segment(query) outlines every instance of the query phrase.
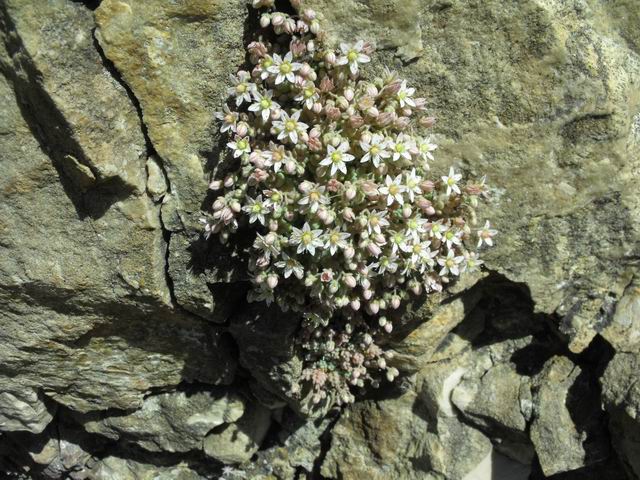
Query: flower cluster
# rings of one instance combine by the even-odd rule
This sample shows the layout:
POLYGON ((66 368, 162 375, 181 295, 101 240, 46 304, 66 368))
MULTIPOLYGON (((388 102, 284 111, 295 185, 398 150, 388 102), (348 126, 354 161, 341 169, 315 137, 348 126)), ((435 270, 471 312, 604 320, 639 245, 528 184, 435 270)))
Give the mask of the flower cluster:
POLYGON ((229 104, 217 115, 228 138, 228 157, 209 186, 218 193, 211 215, 205 220, 206 235, 216 234, 224 243, 241 228, 255 238, 249 253, 252 288, 249 301, 276 302, 282 309, 300 312, 304 319, 300 343, 307 365, 303 377, 315 403, 332 396, 337 403, 353 401, 352 386, 376 385, 382 375, 392 380, 399 372, 388 364, 389 356, 375 342, 393 329, 393 313, 409 296, 441 290, 446 283, 482 264, 475 250, 484 244, 491 245, 495 233, 488 221, 482 228, 474 228, 478 200, 487 196, 485 181, 467 182, 453 166, 443 175, 431 175, 430 164, 437 146, 426 132, 436 121, 425 114, 426 101, 392 70, 368 82, 360 76, 374 49, 367 43, 341 44, 337 51, 326 46, 315 12, 299 6, 299 16, 273 11, 273 0, 254 0, 254 6, 263 9, 260 34, 247 48, 252 67, 233 76, 229 104))

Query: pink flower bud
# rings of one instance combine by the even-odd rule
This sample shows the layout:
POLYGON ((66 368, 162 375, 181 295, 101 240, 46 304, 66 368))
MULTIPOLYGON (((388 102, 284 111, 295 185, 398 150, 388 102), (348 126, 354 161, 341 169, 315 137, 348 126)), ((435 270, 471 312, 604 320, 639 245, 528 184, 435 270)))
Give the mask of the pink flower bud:
POLYGON ((393 327, 392 323, 388 323, 383 327, 386 333, 391 333, 393 329, 393 327))
POLYGON ((397 79, 392 82, 388 84, 382 89, 381 94, 382 96, 389 97, 393 97, 397 95, 400 90, 402 86, 402 82, 398 79, 397 79))
POLYGON ((325 76, 321 79, 319 87, 321 91, 326 92, 330 92, 335 88, 333 82, 330 77, 326 76, 325 76))
POLYGON ((373 291, 371 290, 363 290, 362 295, 365 300, 369 300, 371 299, 373 295, 373 291))
POLYGON ((403 108, 401 112, 404 117, 409 117, 412 115, 412 111, 410 108, 406 107, 404 108, 403 108))
POLYGON ((395 295, 391 298, 391 306, 394 310, 399 308, 401 303, 401 300, 399 296, 395 295))
POLYGON ((377 314, 379 311, 379 304, 376 302, 378 301, 373 301, 368 304, 368 311, 371 312, 369 313, 374 315, 377 314))
POLYGON ((433 126, 436 122, 436 118, 434 117, 421 117, 419 120, 419 124, 424 127, 429 128, 433 126))
POLYGON ((366 110, 366 114, 370 116, 371 117, 376 118, 378 117, 380 113, 378 109, 375 107, 371 107, 366 110))
POLYGON ((342 212, 342 216, 345 221, 349 222, 353 222, 355 219, 355 214, 351 208, 347 206, 342 212))
POLYGON ((325 115, 331 120, 337 120, 340 118, 341 114, 340 110, 337 108, 332 106, 329 106, 325 107, 325 115))
POLYGON ((363 278, 361 281, 361 286, 365 289, 369 289, 371 285, 371 284, 368 278, 363 278))
POLYGON ((371 96, 372 97, 377 97, 379 93, 379 92, 375 85, 371 84, 369 84, 366 89, 367 95, 371 96))
POLYGON ((355 96, 355 93, 352 88, 349 87, 345 89, 343 93, 344 97, 350 102, 352 101, 355 96))
POLYGON ((313 20, 309 26, 311 33, 318 36, 321 32, 321 28, 320 24, 317 20, 313 20))
POLYGON ((342 183, 336 179, 335 178, 331 178, 327 183, 327 187, 326 185, 327 190, 334 193, 338 191, 342 185, 342 183))
POLYGON ((386 240, 383 234, 378 233, 373 236, 374 241, 379 245, 383 245, 386 244, 386 240))
POLYGON ((306 64, 303 64, 299 71, 299 74, 304 77, 308 77, 309 75, 313 70, 309 64, 305 63, 306 64))
POLYGON ((287 18, 285 21, 284 25, 284 29, 286 33, 291 34, 295 33, 297 25, 295 20, 291 18, 287 18))
POLYGON ((341 110, 345 110, 349 108, 349 101, 343 96, 341 96, 337 98, 336 103, 337 107, 341 109, 341 110))
POLYGON ((355 288, 357 284, 355 277, 351 274, 346 274, 343 278, 344 284, 350 288, 355 288))
POLYGON ((239 122, 237 125, 236 130, 236 134, 237 132, 238 136, 243 137, 247 135, 249 128, 248 124, 244 122, 239 122))
POLYGON ((357 193, 356 188, 353 186, 351 186, 345 190, 345 198, 349 201, 353 200, 355 197, 357 193))
POLYGON ((416 282, 410 287, 412 292, 416 295, 420 295, 421 294, 423 289, 421 284, 418 282, 416 282))
POLYGON ((261 269, 262 269, 266 268, 269 264, 269 260, 264 256, 260 256, 256 261, 256 266, 261 269))
POLYGON ((302 16, 303 19, 310 22, 316 18, 316 12, 312 9, 308 8, 304 10, 302 16))
POLYGON ((276 13, 272 15, 271 20, 272 24, 275 26, 282 26, 285 22, 285 16, 280 13, 276 13))
POLYGON ((311 183, 305 180, 298 185, 298 189, 301 193, 305 194, 309 192, 313 186, 311 183))
POLYGON ((349 119, 350 126, 355 129, 361 127, 364 123, 364 118, 359 115, 351 115, 349 119))
POLYGON ((419 98, 414 99, 414 102, 416 106, 415 108, 418 110, 424 110, 426 107, 426 99, 421 97, 419 98))
POLYGON ((327 219, 328 213, 326 209, 320 209, 317 211, 317 215, 320 220, 324 222, 327 219))
POLYGON ((404 218, 408 218, 412 215, 412 211, 411 207, 407 205, 408 206, 404 206, 402 212, 404 218))
POLYGON ((350 259, 354 257, 355 255, 355 250, 352 246, 348 246, 346 249, 344 249, 343 253, 346 259, 350 259))
POLYGON ((358 311, 360 308, 360 303, 359 299, 355 298, 357 299, 353 299, 350 303, 351 308, 355 311, 358 311))
POLYGON ((367 243, 367 250, 369 250, 369 253, 375 257, 376 257, 382 253, 382 251, 379 246, 372 242, 367 243))
MULTIPOLYGON (((302 20, 298 20, 296 23, 297 30, 298 32, 303 34, 309 31, 309 25, 305 22, 302 20)), ((305 43, 305 47, 306 49, 306 45, 305 43)))
POLYGON ((402 116, 403 117, 399 117, 395 120, 394 124, 397 129, 402 130, 406 129, 409 125, 410 124, 410 120, 408 117, 402 116))
POLYGON ((418 197, 416 200, 416 204, 421 210, 425 211, 430 207, 432 206, 431 202, 427 199, 423 197, 418 197))
POLYGON ((232 200, 230 204, 230 207, 232 211, 236 213, 240 213, 242 207, 241 206, 240 202, 239 202, 236 200, 232 200))
POLYGON ((271 289, 275 289, 278 284, 278 276, 274 274, 271 274, 267 276, 267 284, 271 289))
POLYGON ((333 65, 335 64, 337 60, 336 56, 334 52, 327 52, 324 57, 324 61, 329 65, 333 65))
POLYGON ((229 175, 231 176, 227 176, 224 181, 224 186, 228 188, 232 187, 234 185, 235 181, 233 177, 233 176, 229 175))
POLYGON ((378 115, 377 120, 378 125, 382 126, 386 126, 390 125, 395 121, 396 115, 394 112, 384 111, 378 115))
POLYGON ((213 203, 213 207, 214 211, 221 210, 226 204, 224 198, 220 197, 221 198, 217 198, 213 203))
POLYGON ((269 26, 271 22, 271 18, 269 14, 263 14, 260 19, 260 24, 262 28, 265 28, 269 26))
POLYGON ((321 274, 320 276, 320 280, 325 283, 329 282, 334 279, 333 278, 333 273, 331 269, 324 269, 321 274))
POLYGON ((270 232, 276 232, 278 229, 278 223, 276 220, 271 219, 269 222, 268 229, 269 227, 270 232))
POLYGON ((297 10, 301 7, 302 1, 300 0, 290 0, 290 2, 291 6, 297 10))
POLYGON ((222 188, 223 184, 221 180, 213 180, 209 185, 209 189, 213 190, 214 191, 220 190, 222 188))
POLYGON ((287 160, 284 165, 285 169, 285 170, 288 174, 293 175, 296 171, 296 166, 295 161, 291 160, 287 160))
POLYGON ((420 183, 420 189, 425 193, 429 193, 433 191, 434 189, 434 184, 431 180, 426 180, 420 183))
POLYGON ((377 363, 378 367, 381 369, 385 369, 386 367, 386 362, 384 358, 378 358, 377 363))

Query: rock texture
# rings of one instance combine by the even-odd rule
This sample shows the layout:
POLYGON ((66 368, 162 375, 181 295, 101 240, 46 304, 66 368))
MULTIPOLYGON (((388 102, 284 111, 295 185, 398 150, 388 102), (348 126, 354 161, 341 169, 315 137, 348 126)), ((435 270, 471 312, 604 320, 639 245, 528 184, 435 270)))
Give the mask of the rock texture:
POLYGON ((389 479, 470 480, 509 479, 640 479, 640 319, 638 260, 640 256, 640 17, 634 0, 422 0, 303 0, 318 11, 332 42, 367 39, 379 48, 364 72, 373 76, 386 65, 398 69, 428 102, 439 147, 433 169, 438 173, 453 164, 471 175, 487 175, 494 197, 486 212, 500 232, 482 275, 467 277, 446 294, 409 305, 389 344, 402 377, 341 410, 314 412, 288 392, 302 365, 290 341, 298 328, 294 318, 245 304, 242 260, 233 252, 202 241, 197 219, 207 204, 208 173, 218 159, 221 145, 213 115, 225 98, 228 78, 244 61, 243 43, 256 23, 243 0, 147 1, 121 0, 5 0, 0 3, 0 351, 0 473, 17 478, 72 479, 389 479))

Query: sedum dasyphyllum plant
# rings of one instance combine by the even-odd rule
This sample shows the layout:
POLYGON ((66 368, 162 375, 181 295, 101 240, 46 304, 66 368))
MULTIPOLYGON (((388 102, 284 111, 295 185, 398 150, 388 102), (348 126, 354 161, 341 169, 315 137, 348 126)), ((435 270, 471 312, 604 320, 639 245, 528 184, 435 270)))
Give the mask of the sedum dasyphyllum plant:
POLYGON ((282 310, 299 312, 303 319, 298 341, 306 366, 293 394, 310 393, 313 404, 331 399, 339 404, 354 401, 353 387, 377 386, 382 376, 392 381, 399 371, 387 364, 391 355, 377 345, 393 328, 393 313, 409 296, 436 291, 466 271, 476 269, 482 262, 474 249, 491 244, 495 232, 488 223, 475 229, 477 200, 488 195, 484 180, 466 183, 453 167, 443 176, 432 175, 429 164, 436 146, 425 132, 435 121, 424 114, 426 101, 415 97, 415 90, 391 70, 372 80, 361 78, 361 68, 369 62, 373 49, 369 43, 341 44, 338 51, 327 47, 315 13, 292 1, 301 13, 297 16, 275 11, 273 0, 253 0, 253 7, 262 8, 259 37, 247 46, 251 68, 232 77, 231 99, 220 115, 221 131, 229 135, 227 160, 218 167, 220 173, 209 187, 219 193, 213 204, 213 213, 205 221, 206 236, 217 235, 223 243, 230 241, 239 228, 247 228, 256 239, 248 252, 251 281, 250 301, 276 302, 282 310))

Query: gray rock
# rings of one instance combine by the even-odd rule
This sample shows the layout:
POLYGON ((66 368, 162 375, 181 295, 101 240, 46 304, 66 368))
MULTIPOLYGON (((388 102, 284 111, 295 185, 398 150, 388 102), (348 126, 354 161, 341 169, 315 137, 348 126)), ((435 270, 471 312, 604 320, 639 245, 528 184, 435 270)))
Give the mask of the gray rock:
POLYGON ((204 439, 203 448, 205 454, 225 464, 243 463, 251 459, 260 447, 270 425, 271 411, 257 403, 253 402, 247 406, 243 415, 236 421, 213 431, 204 439))
POLYGON ((609 426, 614 447, 621 459, 622 463, 630 478, 635 479, 640 479, 640 356, 635 353, 621 353, 616 354, 609 364, 601 380, 603 403, 610 417, 609 426))
POLYGON ((6 432, 15 431, 25 431, 33 433, 41 433, 51 421, 55 410, 45 404, 43 396, 35 390, 31 388, 26 388, 18 383, 14 383, 9 380, 0 377, 0 431, 6 432))
POLYGON ((189 468, 184 462, 174 466, 166 467, 143 463, 128 459, 121 458, 114 456, 109 456, 100 462, 88 478, 92 480, 203 480, 206 478, 189 468))
POLYGON ((146 155, 145 141, 141 131, 139 117, 124 87, 111 75, 94 45, 93 32, 94 25, 92 12, 69 0, 35 1, 7 0, 0 9, 3 27, 0 31, 11 55, 11 63, 3 67, 13 75, 16 86, 36 109, 39 127, 44 139, 68 172, 77 172, 70 175, 81 189, 87 189, 94 181, 107 182, 120 188, 143 192, 146 180, 144 166, 146 155))
POLYGON ((622 297, 615 306, 615 311, 611 323, 603 330, 602 335, 617 351, 626 352, 637 352, 640 348, 640 280, 637 276, 626 288, 622 297))
POLYGON ((206 163, 216 163, 218 137, 214 112, 221 109, 226 96, 228 76, 235 72, 244 57, 243 44, 243 25, 246 9, 243 1, 210 2, 200 1, 181 4, 169 4, 160 0, 145 2, 105 0, 94 13, 97 25, 96 36, 106 55, 115 65, 139 101, 149 136, 167 174, 171 192, 163 208, 164 227, 176 232, 186 229, 186 235, 173 235, 170 248, 170 270, 178 303, 191 312, 215 321, 224 321, 234 307, 240 291, 236 286, 224 286, 229 280, 217 272, 221 265, 195 256, 191 244, 202 230, 198 222, 207 191, 208 175, 205 171, 206 163), (205 267, 213 270, 209 275, 204 274, 205 267))
POLYGON ((151 452, 185 452, 202 448, 203 439, 215 427, 234 422, 244 415, 245 403, 238 395, 219 390, 212 392, 198 392, 188 394, 184 392, 168 393, 150 396, 145 399, 140 409, 130 414, 120 415, 90 415, 86 417, 79 417, 87 431, 100 434, 112 439, 134 443, 151 452))
POLYGON ((567 358, 558 356, 550 359, 536 379, 536 387, 534 391, 534 414, 531 426, 531 438, 544 474, 548 476, 577 469, 606 460, 609 454, 609 440, 606 434, 596 422, 600 419, 600 405, 594 405, 588 397, 592 386, 586 382, 582 370, 567 358))
POLYGON ((235 371, 235 363, 220 332, 201 320, 173 308, 165 270, 166 247, 159 219, 159 208, 144 194, 130 195, 125 191, 94 189, 85 193, 79 192, 68 180, 58 163, 45 154, 32 134, 36 128, 26 96, 17 102, 11 85, 0 77, 0 150, 2 154, 3 175, 0 179, 0 325, 0 345, 1 373, 23 390, 38 389, 58 402, 80 411, 114 408, 129 409, 139 407, 150 388, 175 386, 186 379, 214 383, 230 383, 235 371))

